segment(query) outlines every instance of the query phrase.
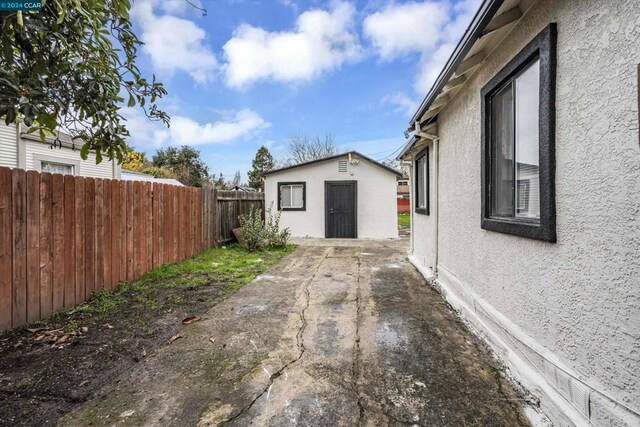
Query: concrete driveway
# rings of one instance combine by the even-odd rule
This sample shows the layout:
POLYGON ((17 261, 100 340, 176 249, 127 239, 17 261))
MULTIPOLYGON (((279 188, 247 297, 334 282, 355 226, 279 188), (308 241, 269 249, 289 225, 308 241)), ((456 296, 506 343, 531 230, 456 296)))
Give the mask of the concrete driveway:
POLYGON ((344 425, 515 426, 527 424, 523 411, 523 400, 502 377, 496 363, 476 337, 469 332, 442 299, 407 261, 405 241, 305 240, 299 248, 276 267, 203 315, 204 319, 185 328, 181 338, 146 358, 133 372, 121 378, 98 397, 63 419, 61 425, 212 425, 329 426, 344 425))

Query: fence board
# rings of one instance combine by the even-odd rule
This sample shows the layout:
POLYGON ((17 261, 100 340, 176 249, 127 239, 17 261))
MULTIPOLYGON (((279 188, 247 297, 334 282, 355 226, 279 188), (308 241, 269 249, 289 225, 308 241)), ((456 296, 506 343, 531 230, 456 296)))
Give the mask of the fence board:
POLYGON ((85 271, 85 194, 85 181, 83 177, 78 177, 75 182, 75 225, 74 229, 75 239, 75 303, 78 304, 86 300, 85 271))
POLYGON ((52 197, 52 311, 56 312, 64 307, 64 292, 65 288, 64 279, 65 269, 64 246, 65 240, 64 217, 64 176, 59 174, 54 174, 52 177, 52 189, 51 193, 52 197))
POLYGON ((134 280, 134 227, 134 199, 133 182, 129 181, 126 186, 127 188, 127 204, 126 227, 126 243, 127 263, 126 261, 127 269, 126 280, 130 282, 134 280))
POLYGON ((76 181, 72 176, 68 175, 64 177, 64 307, 67 308, 76 304, 75 285, 76 278, 75 273, 76 266, 75 237, 75 195, 76 181))
POLYGON ((85 181, 85 249, 85 291, 86 299, 89 299, 95 290, 96 264, 96 182, 94 178, 86 178, 85 181))
POLYGON ((0 273, 0 304, 0 330, 10 328, 12 324, 12 283, 13 279, 12 272, 13 243, 12 234, 12 177, 11 170, 3 167, 0 171, 0 189, 5 189, 5 191, 0 191, 0 273))
POLYGON ((51 315, 53 308, 52 269, 52 175, 49 173, 43 173, 39 175, 40 181, 39 216, 39 269, 40 301, 39 318, 51 315))
POLYGON ((93 291, 97 292, 103 289, 104 285, 104 203, 104 181, 101 179, 95 179, 95 268, 95 274, 93 291))
POLYGON ((143 226, 144 222, 143 211, 142 189, 143 183, 137 181, 133 183, 133 237, 133 245, 134 249, 133 256, 134 261, 133 280, 138 280, 141 274, 142 266, 145 261, 145 258, 143 252, 143 226))
POLYGON ((152 190, 152 199, 153 207, 152 211, 153 225, 153 235, 152 242, 153 246, 152 255, 152 264, 154 269, 159 266, 160 250, 160 239, 161 233, 159 232, 160 216, 159 206, 160 200, 160 185, 157 183, 153 183, 152 190))
POLYGON ((119 273, 120 245, 120 239, 121 235, 120 228, 120 205, 122 201, 120 197, 120 186, 118 181, 114 180, 111 183, 111 208, 110 212, 111 218, 111 266, 110 289, 114 289, 118 286, 120 271, 119 273))
POLYGON ((109 179, 103 179, 103 246, 103 287, 106 289, 112 289, 111 282, 112 254, 111 255, 112 245, 112 219, 113 213, 111 209, 111 203, 112 181, 109 179))
POLYGON ((153 221, 153 198, 151 188, 151 182, 145 182, 144 191, 145 189, 146 209, 143 215, 144 215, 146 222, 145 243, 146 241, 146 264, 147 268, 143 271, 143 274, 153 269, 153 221))
POLYGON ((120 202, 119 209, 120 245, 119 256, 120 260, 118 281, 127 281, 127 265, 128 261, 127 250, 127 222, 129 201, 128 196, 128 185, 126 181, 122 181, 118 182, 120 202))
POLYGON ((30 322, 40 319, 40 311, 39 260, 39 199, 40 193, 39 188, 40 184, 39 175, 36 171, 28 171, 26 175, 27 190, 27 295, 27 321, 30 322))
POLYGON ((133 281, 162 264, 181 261, 231 238, 231 230, 237 226, 239 213, 248 211, 252 205, 263 206, 262 195, 192 188, 145 182, 130 182, 48 174, 0 167, 0 236, 11 236, 0 240, 0 271, 8 273, 0 275, 0 329, 15 327, 47 316, 60 309, 84 302, 100 289, 114 289, 121 280, 133 281))

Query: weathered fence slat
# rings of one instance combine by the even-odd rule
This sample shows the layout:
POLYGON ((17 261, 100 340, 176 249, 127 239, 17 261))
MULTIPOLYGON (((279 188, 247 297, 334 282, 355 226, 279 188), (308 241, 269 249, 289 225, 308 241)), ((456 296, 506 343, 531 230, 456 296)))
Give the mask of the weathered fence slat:
POLYGON ((68 308, 88 300, 94 292, 104 289, 113 290, 120 281, 133 281, 162 264, 178 262, 233 238, 232 229, 239 226, 239 214, 248 212, 251 206, 263 207, 263 194, 184 187, 155 183, 79 177, 0 167, 0 236, 8 237, 0 240, 0 330, 19 326, 45 317, 63 308, 68 308))
POLYGON ((49 172, 40 174, 39 233, 39 270, 40 300, 39 317, 47 317, 53 312, 52 267, 52 194, 52 176, 49 172))
POLYGON ((75 305, 76 298, 75 289, 75 285, 76 277, 75 273, 76 265, 75 238, 76 217, 75 210, 75 198, 76 180, 71 176, 68 175, 64 177, 64 273, 64 307, 67 308, 75 305))
POLYGON ((13 326, 21 325, 27 322, 27 223, 26 219, 27 215, 27 207, 26 174, 24 170, 12 169, 12 229, 13 251, 12 282, 12 310, 13 326))
POLYGON ((59 174, 54 174, 52 177, 52 276, 52 311, 56 312, 64 307, 64 300, 65 282, 64 284, 65 270, 64 246, 65 241, 64 202, 64 176, 59 174))
POLYGON ((40 182, 38 173, 34 171, 28 171, 26 175, 27 191, 27 295, 27 321, 30 322, 40 319, 40 306, 39 265, 40 261, 39 256, 39 221, 40 217, 39 212, 40 182))
POLYGON ((0 189, 8 189, 0 192, 0 273, 0 304, 0 329, 6 329, 11 327, 12 323, 12 304, 11 300, 12 292, 12 270, 13 242, 11 237, 12 233, 12 206, 11 199, 12 193, 10 190, 12 186, 11 170, 7 169, 0 169, 0 189))

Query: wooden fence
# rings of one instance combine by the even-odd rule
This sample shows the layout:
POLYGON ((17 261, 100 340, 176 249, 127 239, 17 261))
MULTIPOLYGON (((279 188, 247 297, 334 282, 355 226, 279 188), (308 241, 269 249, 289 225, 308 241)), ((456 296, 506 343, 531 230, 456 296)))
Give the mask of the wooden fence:
POLYGON ((0 330, 15 327, 44 318, 59 310, 84 302, 96 291, 115 288, 120 281, 135 281, 149 271, 165 263, 176 263, 232 238, 231 229, 239 226, 238 216, 247 210, 251 204, 263 210, 263 194, 184 187, 163 184, 88 178, 4 168, 0 168, 0 330))

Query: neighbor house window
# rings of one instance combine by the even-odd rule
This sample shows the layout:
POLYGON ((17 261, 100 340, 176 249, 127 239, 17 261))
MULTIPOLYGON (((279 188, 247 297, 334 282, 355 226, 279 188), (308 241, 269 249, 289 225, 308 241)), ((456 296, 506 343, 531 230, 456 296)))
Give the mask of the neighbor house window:
POLYGON ((75 169, 74 165, 67 164, 47 161, 41 161, 41 169, 40 167, 41 172, 45 172, 58 174, 69 175, 75 175, 75 169))
POLYGON ((554 152, 555 54, 555 23, 545 29, 482 89, 483 139, 482 228, 542 240, 555 241, 554 152))
POLYGON ((278 183, 278 206, 279 210, 305 210, 305 197, 306 199, 305 190, 306 184, 303 182, 285 182, 281 183, 278 183))
POLYGON ((426 148, 421 153, 416 156, 415 165, 415 212, 418 213, 428 215, 429 213, 429 193, 428 189, 429 185, 429 175, 428 152, 428 148, 426 148))

